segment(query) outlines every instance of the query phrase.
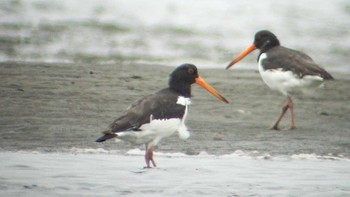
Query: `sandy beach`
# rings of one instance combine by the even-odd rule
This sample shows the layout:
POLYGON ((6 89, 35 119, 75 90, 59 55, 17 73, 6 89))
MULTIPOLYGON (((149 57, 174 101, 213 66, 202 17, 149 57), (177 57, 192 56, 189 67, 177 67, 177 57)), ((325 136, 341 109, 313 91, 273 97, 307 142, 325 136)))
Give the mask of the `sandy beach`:
MULTIPOLYGON (((157 65, 115 64, 63 64, 8 62, 0 64, 0 132, 0 191, 6 196, 108 196, 113 195, 136 196, 276 196, 348 196, 350 192, 348 185, 350 180, 349 171, 350 146, 349 117, 350 108, 348 104, 350 99, 349 78, 347 74, 332 73, 337 80, 332 81, 314 95, 295 98, 297 129, 276 131, 267 129, 279 113, 284 100, 283 96, 268 89, 255 70, 247 70, 201 69, 200 74, 229 100, 231 104, 224 104, 201 88, 193 85, 193 97, 187 124, 191 132, 191 137, 185 142, 175 135, 162 141, 155 154, 155 158, 159 165, 155 170, 144 170, 143 146, 136 147, 126 143, 117 143, 110 141, 100 144, 93 142, 100 134, 130 103, 139 98, 166 86, 169 73, 175 68, 157 65)), ((289 123, 288 116, 281 126, 288 129, 289 123)))
MULTIPOLYGON (((0 111, 1 119, 0 148, 7 151, 26 150, 55 151, 65 151, 74 147, 81 148, 99 148, 123 150, 128 150, 135 147, 125 143, 108 142, 103 144, 98 144, 94 142, 103 130, 133 102, 140 97, 147 95, 167 86, 168 75, 174 68, 158 65, 112 64, 53 64, 37 63, 9 62, 0 64, 0 86, 1 90, 0 111)), ((179 140, 177 135, 165 140, 160 145, 159 149, 166 152, 183 152, 187 154, 197 154, 201 151, 205 151, 211 154, 220 154, 229 153, 237 150, 265 152, 271 154, 290 154, 301 153, 350 157, 350 115, 350 107, 348 103, 350 99, 350 78, 348 74, 332 73, 337 80, 328 82, 325 87, 319 90, 313 95, 306 95, 295 99, 296 111, 296 122, 298 130, 282 130, 289 127, 289 116, 285 117, 281 131, 268 130, 268 127, 274 122, 280 111, 285 99, 280 93, 271 91, 263 82, 257 72, 250 70, 201 69, 199 74, 231 102, 225 105, 197 85, 193 85, 193 99, 187 123, 192 136, 186 141, 179 140)))
POLYGON ((323 197, 334 196, 350 196, 350 68, 350 32, 349 25, 350 3, 345 0, 322 1, 310 0, 281 1, 273 0, 232 1, 228 0, 198 2, 194 0, 181 1, 169 0, 160 1, 94 0, 85 1, 59 0, 46 1, 34 0, 21 1, 3 0, 0 5, 0 196, 32 197, 121 196, 174 196, 207 197, 284 196, 292 197, 307 196, 323 197), (193 84, 193 96, 186 124, 192 134, 185 142, 175 135, 161 141, 155 153, 158 168, 144 169, 144 147, 110 141, 103 143, 95 143, 103 130, 133 102, 142 97, 167 87, 169 73, 182 63, 193 63, 200 69, 198 74, 230 101, 229 105, 221 102, 199 86, 193 84), (289 112, 285 117, 279 131, 267 129, 274 123, 285 101, 284 96, 269 89, 262 80, 257 70, 256 58, 258 53, 252 54, 228 71, 224 69, 228 63, 253 41, 254 33, 262 29, 268 29, 276 34, 284 46, 302 51, 308 54, 320 65, 332 74, 336 80, 327 82, 324 87, 309 95, 302 95, 294 97, 297 129, 289 131, 289 112))

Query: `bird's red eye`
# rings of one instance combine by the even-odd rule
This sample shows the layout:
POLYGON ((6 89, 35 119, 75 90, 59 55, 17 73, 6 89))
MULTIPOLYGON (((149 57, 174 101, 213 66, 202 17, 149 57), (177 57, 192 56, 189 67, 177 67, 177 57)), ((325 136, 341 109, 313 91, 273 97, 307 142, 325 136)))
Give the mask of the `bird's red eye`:
POLYGON ((188 72, 189 74, 193 74, 194 73, 194 69, 190 68, 189 67, 188 72))

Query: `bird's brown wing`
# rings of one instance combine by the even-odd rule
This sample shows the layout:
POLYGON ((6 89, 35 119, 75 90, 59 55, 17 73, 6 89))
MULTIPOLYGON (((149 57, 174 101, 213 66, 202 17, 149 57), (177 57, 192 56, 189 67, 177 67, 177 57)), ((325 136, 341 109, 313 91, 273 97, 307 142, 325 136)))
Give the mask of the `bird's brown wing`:
POLYGON ((316 64, 313 59, 304 53, 295 50, 280 46, 270 49, 268 54, 268 58, 264 60, 263 64, 267 66, 263 69, 276 69, 281 68, 285 71, 291 71, 301 78, 307 75, 319 76, 326 80, 330 79, 334 79, 328 72, 316 64))
POLYGON ((150 118, 157 119, 182 118, 185 108, 184 106, 176 104, 179 95, 167 88, 160 91, 154 94, 145 97, 138 100, 128 107, 128 109, 124 112, 122 116, 113 121, 109 127, 111 132, 114 133, 130 129, 134 129, 136 130, 142 125, 150 122, 150 118))

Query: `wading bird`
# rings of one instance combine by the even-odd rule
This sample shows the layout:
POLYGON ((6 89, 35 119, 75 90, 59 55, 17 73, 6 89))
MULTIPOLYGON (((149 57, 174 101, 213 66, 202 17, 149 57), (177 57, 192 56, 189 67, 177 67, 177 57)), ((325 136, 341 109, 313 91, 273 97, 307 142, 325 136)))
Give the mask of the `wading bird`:
POLYGON ((140 99, 135 102, 118 118, 111 124, 107 130, 103 132, 104 135, 96 140, 96 142, 102 142, 110 139, 115 138, 135 144, 145 144, 146 146, 145 155, 146 167, 150 168, 152 164, 156 168, 156 164, 153 158, 153 151, 160 140, 173 134, 177 131, 180 137, 184 139, 189 138, 189 133, 185 125, 185 121, 190 103, 191 93, 191 85, 195 83, 206 89, 220 100, 228 104, 228 101, 198 75, 198 71, 195 65, 189 64, 183 64, 175 69, 170 75, 169 87, 140 99))
POLYGON ((258 65, 260 74, 264 82, 268 85, 270 89, 279 91, 287 97, 287 103, 282 107, 282 112, 275 123, 271 128, 272 129, 278 130, 278 126, 281 120, 288 109, 290 109, 291 115, 291 120, 290 129, 296 129, 294 111, 294 105, 291 96, 297 92, 311 91, 321 85, 326 80, 330 80, 334 79, 329 73, 319 66, 307 55, 301 52, 281 46, 279 41, 275 35, 271 32, 266 30, 256 32, 254 42, 226 67, 226 70, 241 60, 247 55, 256 49, 260 50, 258 58, 258 65))

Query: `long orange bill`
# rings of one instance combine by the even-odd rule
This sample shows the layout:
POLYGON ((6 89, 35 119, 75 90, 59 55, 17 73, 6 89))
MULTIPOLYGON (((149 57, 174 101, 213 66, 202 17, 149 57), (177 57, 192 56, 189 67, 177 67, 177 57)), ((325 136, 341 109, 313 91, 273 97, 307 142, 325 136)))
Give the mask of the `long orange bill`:
POLYGON ((256 49, 256 46, 253 44, 246 49, 234 60, 225 68, 228 69, 235 64, 241 60, 250 53, 256 49))
POLYGON ((211 86, 206 82, 205 82, 203 78, 199 77, 198 77, 194 80, 196 80, 196 83, 208 91, 220 100, 226 103, 230 103, 221 95, 211 86))

